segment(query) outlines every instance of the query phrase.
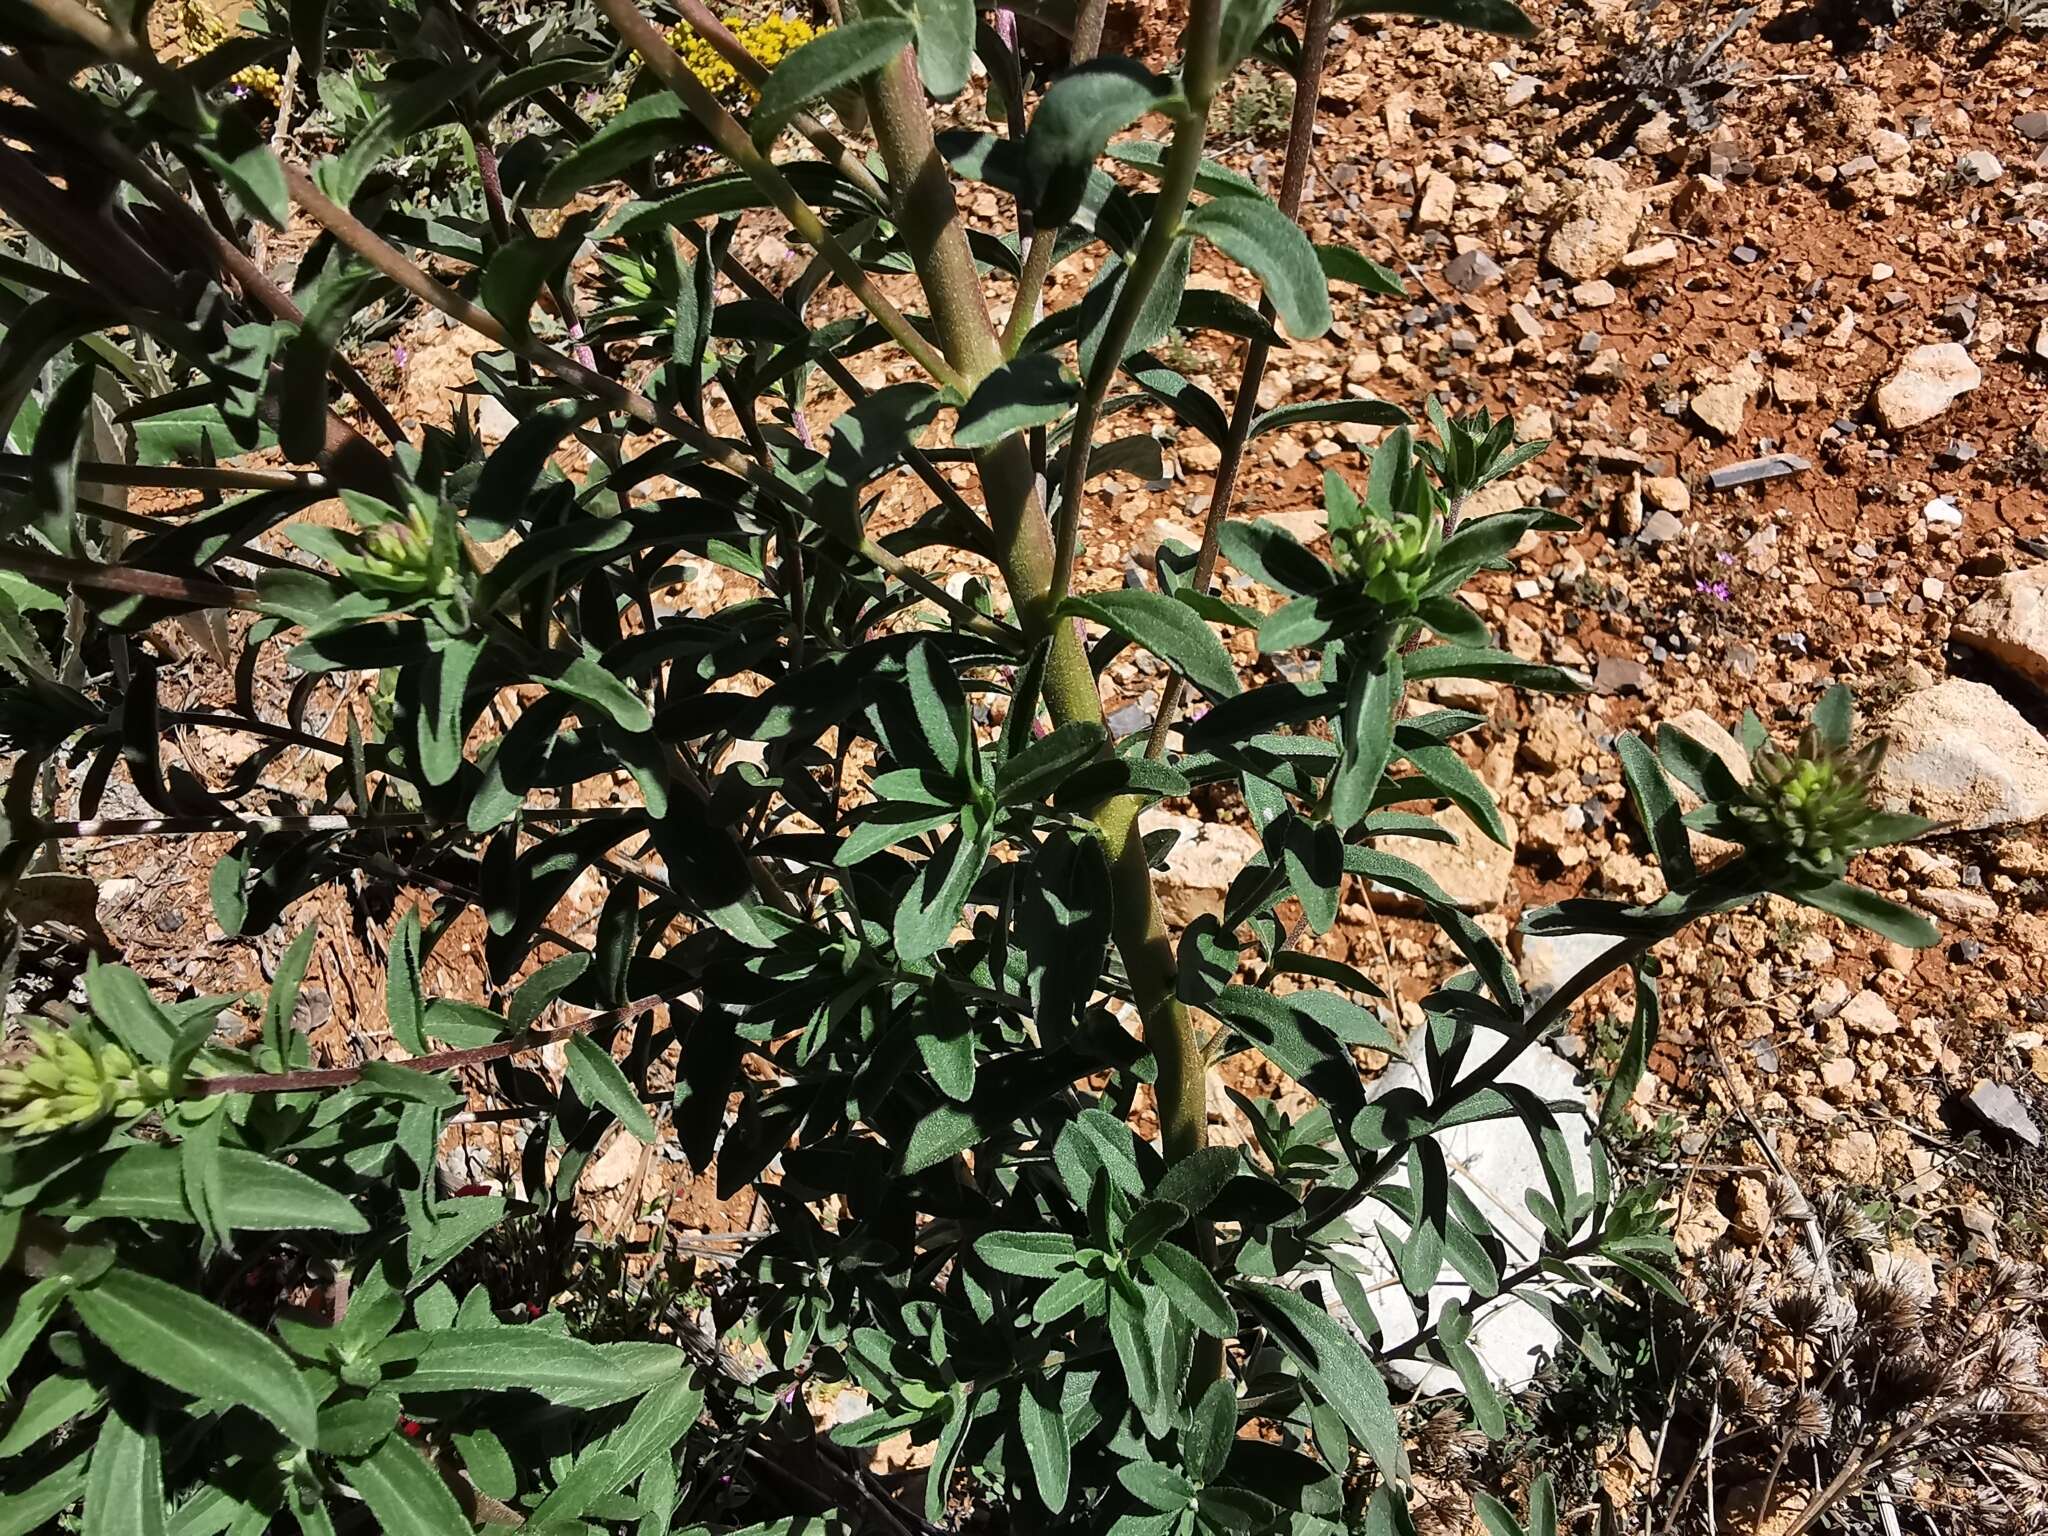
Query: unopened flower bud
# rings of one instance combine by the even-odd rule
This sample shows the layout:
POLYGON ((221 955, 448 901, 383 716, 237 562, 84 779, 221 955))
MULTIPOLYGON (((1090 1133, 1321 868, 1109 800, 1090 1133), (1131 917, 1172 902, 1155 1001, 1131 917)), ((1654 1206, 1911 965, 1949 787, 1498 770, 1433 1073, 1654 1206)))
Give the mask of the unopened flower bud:
POLYGON ((168 1075, 162 1068, 139 1066, 126 1050, 117 1045, 104 1046, 96 1053, 72 1035, 31 1024, 28 1031, 28 1052, 0 1070, 0 1132, 20 1137, 40 1136, 94 1123, 110 1114, 129 1119, 147 1112, 169 1095, 168 1075))

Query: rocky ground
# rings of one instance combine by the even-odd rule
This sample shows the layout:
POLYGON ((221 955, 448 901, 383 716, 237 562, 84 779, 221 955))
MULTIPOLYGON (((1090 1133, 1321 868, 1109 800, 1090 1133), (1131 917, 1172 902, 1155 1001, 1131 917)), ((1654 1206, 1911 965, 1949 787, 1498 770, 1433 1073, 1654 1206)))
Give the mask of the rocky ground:
MULTIPOLYGON (((1351 299, 1331 336, 1280 352, 1261 395, 1267 405, 1351 396, 1489 406, 1553 447, 1497 492, 1500 507, 1538 501, 1581 519, 1579 532, 1532 538, 1514 572, 1483 580, 1480 611, 1515 654, 1582 670, 1594 685, 1586 697, 1533 703, 1467 682, 1438 696, 1493 715, 1480 766, 1521 835, 1514 856, 1478 840, 1412 850, 1468 908, 1505 935, 1525 907, 1579 893, 1649 898, 1662 887, 1630 831, 1613 743, 1618 732, 1674 722, 1742 765, 1729 729, 1747 708, 1784 738, 1830 682, 1850 683, 1867 726, 1890 734, 1885 795, 1945 824, 1923 843, 1865 860, 1855 876, 1940 920, 1942 947, 1915 955, 1785 904, 1735 915, 1668 948, 1664 1028, 1621 1155, 1641 1174, 1665 1179, 1680 1253, 1693 1265, 1730 1250, 1790 1263, 1801 1201, 1845 1197, 1874 1225, 1873 1247, 1935 1297, 1969 1298, 1997 1258, 2040 1260, 2048 1218, 2048 738, 2048 343, 2048 34, 2002 33, 1968 5, 1928 4, 1879 29, 1848 7, 1769 0, 1752 11, 1596 2, 1535 5, 1542 36, 1528 43, 1354 19, 1334 39, 1304 220, 1314 240, 1354 244, 1407 276, 1410 300, 1351 299)), ((101 916, 114 944, 174 985, 250 985, 273 957, 211 929, 203 890, 215 843, 100 849, 87 872, 135 883, 102 890, 101 916)), ((1119 475, 1091 505, 1082 584, 1142 582, 1163 539, 1197 540, 1216 450, 1154 417, 1166 471, 1150 482, 1119 475)), ((1309 429, 1264 438, 1241 503, 1315 536, 1323 473, 1360 474, 1375 428, 1309 429)), ((1212 908, 1252 845, 1241 806, 1220 796, 1158 813, 1185 834, 1173 856, 1175 920, 1212 908)), ((1415 998, 1451 964, 1420 925, 1358 898, 1323 944, 1415 998)), ((383 940, 337 903, 314 975, 334 1049, 361 1050, 382 1019, 355 959, 383 940)), ((399 386, 410 418, 444 419, 474 343, 419 325, 363 361, 399 386)), ((1220 157, 1267 184, 1278 180, 1285 96, 1254 74, 1219 111, 1220 157)), ((1609 1506, 1631 1512, 1649 1485, 1658 1426, 1615 1423, 1585 1449, 1609 1506)), ((1596 1081, 1619 1046, 1625 1000, 1612 991, 1582 1006, 1566 1047, 1596 1081)), ((1169 362, 1227 397, 1237 380, 1238 344, 1201 335, 1173 345, 1169 362)), ((1140 656, 1111 676, 1118 726, 1148 722, 1162 674, 1140 656)), ((650 1187, 646 1164, 623 1153, 594 1182, 618 1192, 594 1219, 624 1225, 650 1187)), ((1583 957, 1570 944, 1521 947, 1530 983, 1553 984, 1583 957)), ((1139 47, 1171 49, 1170 8, 1114 14, 1139 47)), ((764 277, 792 276, 802 256, 763 231, 746 248, 764 277)), ((748 1218, 687 1189, 678 1223, 727 1230, 748 1218)), ((1770 1531, 1779 1511, 1728 1506, 1720 1529, 1770 1531)), ((1205 255, 1193 280, 1255 296, 1244 278, 1205 255)), ((707 570, 680 601, 729 601, 732 579, 707 570)), ((967 213, 992 228, 1009 213, 996 194, 969 189, 967 213)), ((427 981, 460 991, 461 933, 427 981)), ((1056 281, 1070 300, 1089 274, 1071 266, 1056 281)), ((1251 1067, 1239 1084, 1286 1091, 1251 1067)))

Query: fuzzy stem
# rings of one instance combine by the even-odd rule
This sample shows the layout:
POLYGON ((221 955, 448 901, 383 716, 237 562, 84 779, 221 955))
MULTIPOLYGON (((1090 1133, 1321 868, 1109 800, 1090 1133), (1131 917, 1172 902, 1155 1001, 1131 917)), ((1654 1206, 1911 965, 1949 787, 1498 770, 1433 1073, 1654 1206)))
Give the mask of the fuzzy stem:
MULTIPOLYGON (((1019 205, 1019 235, 1025 238, 1025 254, 1016 288, 1016 296, 1002 336, 1005 357, 1015 357, 1021 349, 1025 338, 1041 316, 1040 299, 1050 273, 1058 244, 1059 226, 1034 227, 1029 210, 1019 205)), ((1098 54, 1107 0, 1084 0, 1077 13, 1070 51, 1070 65, 1081 65, 1098 54)), ((1018 100, 1010 112, 1009 131, 1012 138, 1022 136, 1021 85, 1018 100)), ((1015 30, 1013 21, 1009 41, 1015 46, 1015 30)))
POLYGON ((866 97, 879 148, 891 179, 895 217, 921 282, 946 355, 962 375, 960 387, 963 395, 1003 361, 956 205, 949 173, 937 151, 922 85, 913 60, 906 54, 890 61, 867 82, 866 97))
POLYGON ((1152 216, 1124 279, 1119 298, 1097 349, 1069 441, 1058 519, 1052 590, 1055 606, 1070 590, 1093 438, 1103 404, 1124 359, 1124 351, 1140 313, 1177 240, 1201 164, 1209 107, 1217 86, 1220 0, 1196 0, 1189 13, 1181 75, 1183 106, 1179 109, 1152 216))
MULTIPOLYGON (((1212 498, 1190 582, 1195 592, 1207 592, 1217 564, 1221 530, 1232 508, 1271 348, 1263 336, 1250 339, 1233 404, 1233 412, 1212 485, 1212 498)), ((1313 152, 1313 128, 1333 11, 1333 0, 1309 0, 1304 20, 1304 38, 1277 206, 1288 218, 1297 220, 1313 152)), ((1176 672, 1166 679, 1146 750, 1148 758, 1162 757, 1185 695, 1185 680, 1176 672)), ((1261 297, 1260 312, 1270 322, 1275 312, 1269 298, 1261 297)))
MULTIPOLYGON (((410 1059, 403 1064, 409 1069, 422 1072, 452 1070, 497 1060, 541 1048, 604 1027, 633 1020, 659 1006, 672 1005, 681 994, 656 994, 589 1016, 567 1027, 551 1030, 528 1030, 513 1038, 477 1047, 447 1051, 410 1059)), ((304 1070, 273 1074, 237 1074, 190 1078, 186 1088, 186 1097, 207 1097, 230 1093, 286 1093, 347 1086, 362 1080, 364 1067, 304 1070)))
POLYGON ((258 601, 253 589, 124 566, 108 565, 11 546, 0 546, 0 568, 49 585, 113 592, 193 604, 197 607, 255 609, 258 601))

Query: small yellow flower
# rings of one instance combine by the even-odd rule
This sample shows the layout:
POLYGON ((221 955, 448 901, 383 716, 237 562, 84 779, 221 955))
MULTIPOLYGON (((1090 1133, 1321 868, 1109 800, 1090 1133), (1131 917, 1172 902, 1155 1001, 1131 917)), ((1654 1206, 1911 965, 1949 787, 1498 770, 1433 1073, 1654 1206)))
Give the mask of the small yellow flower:
MULTIPOLYGON (((667 40, 696 78, 714 94, 731 100, 752 102, 759 94, 712 44, 687 23, 678 23, 667 35, 667 40)), ((751 23, 735 12, 722 19, 746 51, 771 70, 797 48, 817 37, 819 29, 800 16, 775 13, 751 23)))
POLYGON ((251 65, 230 76, 229 84, 268 101, 275 107, 280 100, 282 91, 282 81, 278 72, 271 67, 251 65))

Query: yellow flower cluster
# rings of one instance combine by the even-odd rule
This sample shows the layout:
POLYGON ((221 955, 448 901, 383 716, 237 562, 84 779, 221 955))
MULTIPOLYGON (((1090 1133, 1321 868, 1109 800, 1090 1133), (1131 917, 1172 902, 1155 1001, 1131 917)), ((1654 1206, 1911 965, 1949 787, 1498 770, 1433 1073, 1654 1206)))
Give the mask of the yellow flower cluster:
POLYGON ((197 56, 209 52, 228 39, 232 31, 203 0, 183 0, 179 13, 184 36, 197 56))
MULTIPOLYGON (((788 55, 817 36, 819 30, 801 16, 777 13, 750 24, 736 14, 728 14, 723 20, 748 52, 771 70, 788 55)), ((668 33, 668 40, 694 74, 712 93, 752 100, 759 95, 706 39, 686 23, 679 23, 668 33)))
POLYGON ((282 81, 278 71, 270 67, 251 65, 230 76, 230 85, 241 88, 252 94, 263 98, 276 106, 280 100, 282 92, 282 81))
MULTIPOLYGON (((203 0, 184 0, 178 12, 184 37, 195 58, 211 52, 229 39, 233 32, 203 0)), ((276 106, 282 95, 282 81, 278 71, 267 66, 252 65, 238 71, 230 77, 229 84, 276 106)))

